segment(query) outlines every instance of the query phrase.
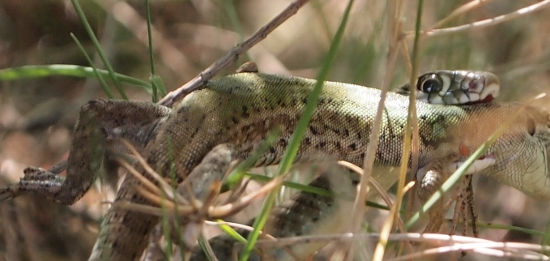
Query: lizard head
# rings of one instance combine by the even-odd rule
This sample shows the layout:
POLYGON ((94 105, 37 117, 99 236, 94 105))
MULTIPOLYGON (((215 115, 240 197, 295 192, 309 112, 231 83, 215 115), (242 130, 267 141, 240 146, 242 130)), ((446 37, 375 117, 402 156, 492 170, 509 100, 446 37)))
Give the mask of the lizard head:
MULTIPOLYGON (((527 106, 524 111, 520 113, 506 129, 504 132, 489 148, 486 155, 494 157, 495 161, 494 165, 482 170, 481 173, 488 175, 503 183, 516 188, 530 196, 536 199, 543 200, 550 200, 550 118, 549 113, 538 108, 527 106)), ((481 115, 484 123, 479 125, 479 128, 495 129, 503 124, 516 114, 520 110, 523 105, 519 104, 496 104, 493 110, 488 110, 485 116, 481 115)))

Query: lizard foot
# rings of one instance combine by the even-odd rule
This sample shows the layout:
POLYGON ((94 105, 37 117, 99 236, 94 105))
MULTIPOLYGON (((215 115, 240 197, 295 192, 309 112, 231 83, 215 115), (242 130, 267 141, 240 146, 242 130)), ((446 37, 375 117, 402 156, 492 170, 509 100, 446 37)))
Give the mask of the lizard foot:
POLYGON ((32 183, 43 182, 40 184, 50 184, 47 186, 56 186, 55 183, 60 182, 62 183, 64 179, 63 177, 56 175, 67 169, 67 161, 62 161, 54 166, 48 170, 36 167, 28 167, 24 169, 24 175, 18 183, 10 185, 10 186, 0 189, 0 201, 2 201, 15 198, 20 194, 25 191, 37 191, 33 187, 32 183))
POLYGON ((476 221, 477 221, 477 216, 475 212, 472 182, 472 175, 467 175, 462 178, 457 191, 457 195, 455 208, 452 225, 451 234, 455 233, 458 224, 462 219, 463 225, 463 235, 466 235, 466 231, 468 227, 468 221, 472 222, 471 223, 472 231, 474 237, 478 237, 478 233, 476 221))
MULTIPOLYGON (((473 209, 473 191, 471 184, 472 174, 477 173, 496 163, 494 156, 489 154, 475 161, 465 172, 466 176, 462 178, 458 191, 458 196, 455 211, 465 222, 468 220, 467 216, 469 215, 472 222, 472 228, 474 235, 477 235, 477 227, 475 223, 476 219, 473 209)), ((420 187, 418 195, 422 202, 426 202, 432 195, 438 191, 443 183, 444 179, 448 177, 448 174, 455 172, 465 161, 451 161, 451 163, 439 162, 433 162, 420 169, 417 173, 417 178, 420 183, 420 187)), ((450 203, 444 204, 440 199, 428 212, 430 221, 424 232, 426 233, 433 232, 438 232, 444 220, 444 215, 450 203)), ((458 217, 453 218, 453 225, 452 234, 456 229, 456 225, 458 222, 458 217)), ((466 225, 464 230, 466 230, 466 225)))
POLYGON ((54 195, 58 193, 65 179, 64 177, 60 176, 55 173, 41 168, 33 167, 29 167, 24 170, 24 175, 18 183, 9 186, 5 188, 0 190, 0 201, 9 199, 13 198, 26 191, 31 191, 39 193, 44 193, 47 195, 54 195))

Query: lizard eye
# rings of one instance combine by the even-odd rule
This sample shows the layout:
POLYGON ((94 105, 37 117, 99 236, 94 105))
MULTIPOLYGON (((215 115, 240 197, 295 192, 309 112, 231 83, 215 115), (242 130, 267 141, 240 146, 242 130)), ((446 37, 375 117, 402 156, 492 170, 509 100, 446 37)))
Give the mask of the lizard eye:
POLYGON ((443 88, 443 82, 439 76, 435 74, 431 73, 433 74, 427 74, 420 77, 417 84, 417 89, 420 91, 427 93, 436 93, 440 92, 443 88))

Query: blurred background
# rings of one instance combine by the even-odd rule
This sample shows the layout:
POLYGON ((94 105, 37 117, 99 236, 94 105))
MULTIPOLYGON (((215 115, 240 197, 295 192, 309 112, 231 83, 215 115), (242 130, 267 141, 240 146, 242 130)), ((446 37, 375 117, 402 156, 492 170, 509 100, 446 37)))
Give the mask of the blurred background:
MULTIPOLYGON (((16 182, 26 166, 49 167, 66 158, 79 107, 88 100, 106 97, 95 78, 52 77, 0 82, 0 180, 5 184, 16 182)), ((236 1, 218 0, 151 0, 152 19, 154 30, 153 47, 156 72, 169 90, 176 89, 192 78, 282 11, 291 1, 249 0, 236 1)), ((550 90, 550 6, 500 24, 443 35, 422 38, 420 50, 419 72, 437 69, 463 69, 492 71, 500 77, 502 86, 500 101, 525 101, 542 92, 550 90)), ((97 224, 107 207, 102 201, 113 200, 113 189, 100 185, 72 207, 60 206, 44 199, 26 195, 13 201, 0 203, 0 260, 82 260, 88 257, 97 233, 97 224)), ((90 66, 69 35, 73 33, 85 47, 89 55, 97 60, 94 48, 70 1, 60 0, 0 0, 0 69, 29 65, 62 64, 90 66)), ((218 77, 234 72, 242 63, 251 60, 257 62, 260 72, 316 78, 348 1, 328 0, 310 2, 263 41, 254 47, 235 64, 219 73, 218 77)), ((386 1, 356 0, 339 50, 328 80, 380 87, 385 73, 389 47, 386 1)), ((148 54, 145 1, 86 0, 81 4, 91 25, 116 72, 147 81, 151 75, 148 54)), ((548 203, 534 201, 515 189, 502 186, 489 178, 479 177, 476 181, 476 205, 480 222, 514 225, 545 232, 548 220, 548 203)), ((481 5, 441 26, 448 27, 472 23, 510 13, 540 1, 494 0, 481 5)), ((449 1, 425 0, 421 28, 427 29, 469 1, 449 1)), ((506 230, 482 229, 479 237, 501 241, 541 242, 541 236, 506 230)), ((404 32, 413 32, 418 1, 404 1, 401 18, 404 32)), ((400 53, 391 86, 396 87, 407 81, 406 60, 400 53)), ((131 99, 151 100, 149 93, 129 85, 123 87, 131 99)), ((548 107, 550 97, 534 101, 537 106, 548 107)), ((466 259, 484 260, 488 257, 469 254, 466 259)), ((413 37, 404 36, 411 51, 413 37)))

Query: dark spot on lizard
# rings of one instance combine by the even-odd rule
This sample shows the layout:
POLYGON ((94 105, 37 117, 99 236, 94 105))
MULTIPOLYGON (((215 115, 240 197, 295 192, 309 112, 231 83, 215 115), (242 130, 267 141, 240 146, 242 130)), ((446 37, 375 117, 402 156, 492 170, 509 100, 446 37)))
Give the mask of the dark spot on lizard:
POLYGON ((276 152, 275 148, 272 146, 271 145, 269 149, 270 153, 275 154, 276 152))
POLYGON ((314 135, 318 135, 318 131, 311 125, 309 125, 310 132, 314 135))
POLYGON ((294 108, 297 104, 297 100, 294 98, 293 97, 290 101, 290 103, 294 108))
POLYGON ((303 141, 305 145, 311 145, 311 141, 309 137, 305 137, 303 141))
POLYGON ((280 145, 278 146, 285 147, 286 149, 287 143, 286 139, 281 138, 281 140, 280 138, 278 143, 280 145))
POLYGON ((376 151, 376 159, 383 159, 383 155, 384 155, 382 151, 379 149, 377 150, 376 151))
POLYGON ((255 166, 265 166, 266 164, 266 155, 265 155, 259 159, 258 160, 254 165, 255 166))
POLYGON ((243 111, 243 117, 245 117, 245 118, 251 115, 248 113, 248 107, 245 106, 247 105, 243 105, 242 109, 243 111))
POLYGON ((303 98, 302 101, 302 103, 306 104, 307 102, 307 98, 303 98))
MULTIPOLYGON (((202 126, 204 123, 205 122, 204 119, 199 122, 199 126, 196 126, 196 127, 191 134, 190 133, 189 139, 193 139, 196 135, 201 128, 202 130, 202 126)), ((173 137, 177 137, 177 133, 174 133, 173 137)))
POLYGON ((325 148, 326 144, 326 142, 322 141, 323 142, 319 142, 318 147, 321 148, 325 148))
POLYGON ((234 116, 233 115, 231 119, 234 124, 238 124, 239 120, 238 122, 238 119, 234 116))
POLYGON ((356 143, 353 143, 348 146, 352 151, 353 149, 353 151, 357 149, 357 147, 356 143))
POLYGON ((278 99, 277 103, 280 108, 286 108, 286 103, 283 102, 285 101, 279 100, 278 99))

